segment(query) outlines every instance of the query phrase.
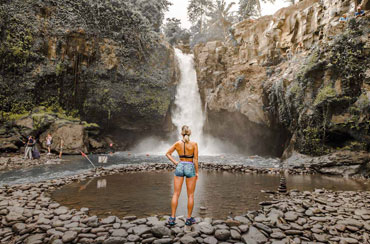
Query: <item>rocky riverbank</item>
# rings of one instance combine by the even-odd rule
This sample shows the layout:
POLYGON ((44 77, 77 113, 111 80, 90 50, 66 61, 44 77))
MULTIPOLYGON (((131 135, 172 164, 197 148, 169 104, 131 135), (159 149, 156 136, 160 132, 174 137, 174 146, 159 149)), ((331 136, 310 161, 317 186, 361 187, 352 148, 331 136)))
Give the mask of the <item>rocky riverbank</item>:
MULTIPOLYGON (((69 183, 85 180, 88 178, 126 172, 164 170, 173 169, 171 164, 152 164, 127 165, 114 169, 100 169, 61 179, 56 179, 43 182, 0 187, 0 243, 54 243, 164 243, 269 243, 303 243, 367 243, 369 239, 370 223, 370 192, 335 192, 323 190, 317 190, 313 192, 300 192, 293 190, 286 195, 275 195, 270 201, 261 203, 261 211, 248 211, 245 215, 221 220, 206 218, 197 218, 197 223, 191 227, 184 226, 184 219, 178 218, 176 227, 169 228, 165 224, 168 216, 155 216, 138 219, 134 216, 127 216, 123 218, 112 216, 102 219, 95 216, 90 216, 88 208, 74 209, 69 209, 52 200, 49 196, 49 192, 69 183)), ((218 170, 236 170, 239 166, 225 168, 221 165, 218 170)), ((203 167, 212 167, 204 162, 203 167)), ((252 173, 247 168, 243 172, 252 173)))
POLYGON ((25 159, 24 160, 23 155, 17 154, 13 154, 0 156, 0 172, 3 171, 11 170, 15 169, 32 167, 34 166, 48 164, 58 164, 62 162, 62 159, 58 159, 57 155, 51 154, 53 155, 49 155, 45 154, 41 154, 39 159, 25 159))

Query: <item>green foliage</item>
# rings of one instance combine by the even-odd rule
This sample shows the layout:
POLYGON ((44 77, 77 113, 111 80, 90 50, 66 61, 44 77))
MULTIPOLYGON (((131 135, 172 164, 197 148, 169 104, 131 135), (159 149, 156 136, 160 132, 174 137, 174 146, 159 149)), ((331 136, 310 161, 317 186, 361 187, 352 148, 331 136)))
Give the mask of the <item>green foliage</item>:
POLYGON ((200 27, 200 34, 203 30, 203 27, 206 15, 208 11, 208 9, 212 8, 213 4, 213 0, 190 0, 188 5, 187 10, 189 21, 195 24, 199 23, 200 27))
POLYGON ((189 43, 190 34, 188 30, 182 28, 181 25, 181 21, 180 19, 172 18, 168 18, 163 28, 164 33, 168 42, 172 45, 179 43, 180 41, 184 43, 189 43))
POLYGON ((319 61, 320 57, 319 51, 317 50, 310 54, 310 55, 306 60, 306 62, 302 65, 300 70, 301 70, 297 75, 297 80, 304 83, 305 81, 305 79, 309 78, 313 71, 315 71, 319 61))
POLYGON ((6 37, 4 41, 0 42, 0 66, 3 70, 12 71, 19 70, 24 67, 25 67, 33 55, 31 48, 33 44, 33 39, 30 30, 26 30, 22 32, 15 32, 8 30, 4 32, 6 37))
MULTIPOLYGON (((261 0, 239 0, 239 10, 238 12, 241 19, 247 19, 255 17, 260 17, 261 15, 261 0)), ((270 2, 272 3, 276 1, 274 0, 262 0, 262 2, 270 2)))
POLYGON ((324 102, 326 102, 330 99, 336 97, 336 91, 330 86, 326 86, 321 89, 320 90, 315 99, 314 104, 316 106, 324 102))
POLYGON ((303 134, 299 141, 300 141, 300 146, 301 152, 305 154, 317 156, 322 155, 328 152, 329 151, 325 146, 323 142, 323 130, 322 132, 319 128, 313 127, 308 127, 304 129, 303 128, 302 134, 303 134))

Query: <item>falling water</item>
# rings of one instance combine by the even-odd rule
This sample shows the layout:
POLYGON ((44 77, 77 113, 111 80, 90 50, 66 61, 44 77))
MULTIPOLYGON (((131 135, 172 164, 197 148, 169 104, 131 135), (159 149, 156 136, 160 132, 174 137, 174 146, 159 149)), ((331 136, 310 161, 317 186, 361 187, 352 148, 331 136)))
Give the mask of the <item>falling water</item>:
MULTIPOLYGON (((183 125, 188 125, 192 131, 191 140, 197 142, 199 146, 199 153, 202 155, 213 155, 223 153, 233 153, 237 152, 236 147, 230 144, 208 135, 203 135, 203 128, 205 123, 206 117, 202 109, 202 104, 200 96, 196 73, 193 61, 193 55, 189 54, 184 54, 180 49, 175 49, 175 53, 179 66, 181 74, 175 97, 175 107, 171 113, 172 123, 176 126, 178 138, 182 139, 180 135, 181 129, 183 125)), ((175 142, 164 141, 151 137, 142 141, 131 151, 141 153, 161 154, 166 151, 175 142)))
POLYGON ((193 55, 181 53, 183 52, 179 49, 175 49, 175 53, 178 61, 181 72, 180 82, 177 88, 175 99, 175 103, 176 107, 172 113, 172 120, 173 124, 177 127, 177 131, 180 133, 183 125, 189 125, 192 131, 192 140, 201 141, 203 132, 203 128, 205 119, 203 115, 202 107, 197 80, 196 72, 194 68, 193 59, 193 55))

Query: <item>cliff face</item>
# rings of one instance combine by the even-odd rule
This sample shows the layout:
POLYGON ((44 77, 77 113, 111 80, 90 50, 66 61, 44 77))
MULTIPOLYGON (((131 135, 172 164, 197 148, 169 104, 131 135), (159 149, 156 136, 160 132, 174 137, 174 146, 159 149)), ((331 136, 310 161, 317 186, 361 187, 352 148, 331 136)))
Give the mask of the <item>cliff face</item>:
POLYGON ((369 126, 370 116, 370 87, 369 32, 370 21, 368 16, 351 20, 342 24, 337 21, 344 12, 353 17, 351 1, 307 0, 280 10, 274 16, 266 16, 254 21, 243 21, 233 27, 233 37, 227 43, 213 42, 200 45, 195 48, 195 55, 198 78, 202 98, 207 108, 209 129, 225 135, 232 133, 235 138, 252 147, 259 148, 276 155, 284 151, 284 157, 288 157, 295 151, 314 156, 332 153, 338 150, 370 150, 369 126), (223 129, 232 127, 241 120, 246 128, 240 133, 227 131, 223 129), (224 114, 231 115, 221 124, 213 119, 224 114), (276 149, 276 144, 282 147, 276 149))
POLYGON ((144 132, 149 133, 153 130, 165 132, 168 128, 168 114, 171 101, 174 97, 177 73, 173 49, 160 38, 159 34, 150 29, 138 12, 134 10, 123 1, 71 1, 65 0, 25 1, 21 0, 11 1, 2 0, 0 6, 0 95, 1 101, 0 110, 3 117, 7 120, 27 115, 36 106, 41 105, 56 112, 61 111, 68 111, 69 115, 97 123, 106 131, 125 133, 123 140, 128 140, 144 132))

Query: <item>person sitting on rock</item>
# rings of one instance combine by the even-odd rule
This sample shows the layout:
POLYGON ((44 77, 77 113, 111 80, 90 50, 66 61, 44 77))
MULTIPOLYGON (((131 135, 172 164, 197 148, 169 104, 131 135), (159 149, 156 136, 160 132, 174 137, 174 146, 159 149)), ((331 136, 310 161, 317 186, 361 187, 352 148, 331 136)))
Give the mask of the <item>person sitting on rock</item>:
POLYGON ((357 11, 356 13, 355 11, 355 17, 357 18, 365 15, 365 11, 363 10, 362 10, 361 6, 358 6, 357 11))
POLYGON ((341 18, 340 16, 339 22, 341 23, 344 23, 348 21, 348 19, 347 14, 343 14, 341 18))

